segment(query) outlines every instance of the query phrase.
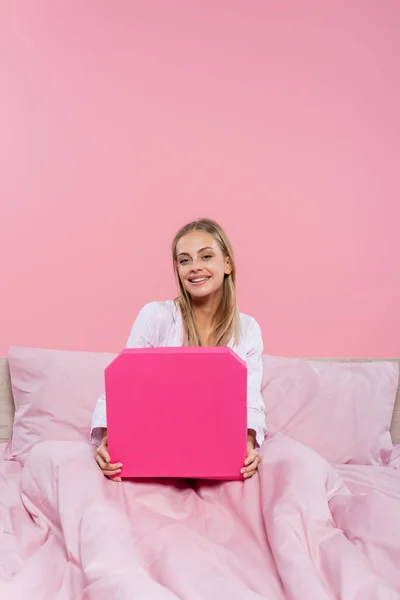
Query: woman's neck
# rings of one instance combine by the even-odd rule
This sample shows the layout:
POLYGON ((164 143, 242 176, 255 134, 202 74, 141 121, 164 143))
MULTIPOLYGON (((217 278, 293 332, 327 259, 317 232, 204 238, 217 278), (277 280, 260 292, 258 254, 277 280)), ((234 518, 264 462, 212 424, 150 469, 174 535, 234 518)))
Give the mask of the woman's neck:
POLYGON ((210 298, 198 300, 192 303, 193 314, 196 325, 196 327, 200 340, 203 345, 208 345, 209 337, 213 328, 215 316, 217 312, 221 300, 218 296, 214 298, 210 298))
POLYGON ((213 307, 204 306, 193 306, 193 313, 197 328, 211 329, 213 324, 216 312, 213 307))
POLYGON ((218 310, 221 300, 221 294, 216 294, 212 297, 203 298, 192 300, 192 308, 194 316, 197 321, 201 322, 210 326, 213 324, 215 316, 218 310))

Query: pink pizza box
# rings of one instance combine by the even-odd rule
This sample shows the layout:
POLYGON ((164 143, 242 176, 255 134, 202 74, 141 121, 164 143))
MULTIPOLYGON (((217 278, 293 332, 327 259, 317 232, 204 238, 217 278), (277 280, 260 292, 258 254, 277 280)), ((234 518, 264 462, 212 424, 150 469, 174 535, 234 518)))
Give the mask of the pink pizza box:
POLYGON ((123 462, 121 476, 125 478, 152 478, 173 477, 180 478, 233 480, 243 479, 240 473, 246 454, 247 428, 247 364, 228 347, 177 347, 166 348, 125 349, 105 370, 105 380, 109 450, 112 462, 123 462))

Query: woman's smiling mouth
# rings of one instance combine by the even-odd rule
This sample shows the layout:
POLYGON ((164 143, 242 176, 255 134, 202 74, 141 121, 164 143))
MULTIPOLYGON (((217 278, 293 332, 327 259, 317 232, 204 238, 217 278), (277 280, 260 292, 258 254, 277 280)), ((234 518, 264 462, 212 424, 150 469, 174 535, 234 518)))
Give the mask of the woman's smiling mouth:
POLYGON ((204 276, 200 277, 196 277, 190 278, 187 280, 193 285, 199 285, 203 284, 211 278, 208 276, 204 277, 204 276))

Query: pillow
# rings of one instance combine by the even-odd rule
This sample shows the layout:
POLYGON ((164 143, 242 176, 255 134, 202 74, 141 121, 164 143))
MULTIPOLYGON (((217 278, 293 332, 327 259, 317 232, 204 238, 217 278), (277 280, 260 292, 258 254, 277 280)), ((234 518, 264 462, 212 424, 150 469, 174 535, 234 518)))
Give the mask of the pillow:
POLYGON ((278 431, 312 448, 331 463, 352 463, 362 465, 387 465, 393 447, 390 432, 390 428, 398 383, 398 363, 385 361, 373 362, 324 362, 301 359, 264 356, 264 371, 262 392, 266 407, 266 419, 270 431, 278 431))
POLYGON ((15 415, 12 435, 6 447, 4 458, 8 459, 17 458, 22 462, 35 444, 47 440, 76 441, 89 440, 92 414, 98 398, 104 390, 104 369, 115 358, 114 354, 87 352, 79 352, 11 347, 8 356, 12 387, 15 405, 15 415))

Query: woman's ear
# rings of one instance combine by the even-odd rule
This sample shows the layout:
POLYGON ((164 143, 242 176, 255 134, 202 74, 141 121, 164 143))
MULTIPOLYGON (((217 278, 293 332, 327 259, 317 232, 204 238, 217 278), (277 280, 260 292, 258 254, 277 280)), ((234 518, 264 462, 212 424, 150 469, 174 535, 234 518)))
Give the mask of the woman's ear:
POLYGON ((231 274, 232 270, 232 267, 231 262, 229 257, 226 257, 225 262, 225 275, 227 275, 231 274))

